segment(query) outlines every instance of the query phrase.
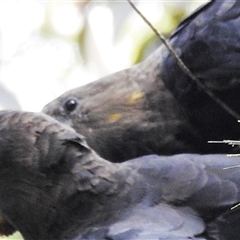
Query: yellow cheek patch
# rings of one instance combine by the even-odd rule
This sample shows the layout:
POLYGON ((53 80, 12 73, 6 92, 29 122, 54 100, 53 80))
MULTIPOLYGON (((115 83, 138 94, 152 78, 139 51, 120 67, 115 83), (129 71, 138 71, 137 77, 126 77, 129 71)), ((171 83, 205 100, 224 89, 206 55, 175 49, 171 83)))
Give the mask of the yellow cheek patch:
POLYGON ((116 122, 123 116, 119 113, 113 113, 115 114, 110 114, 108 118, 108 121, 112 123, 116 122))
POLYGON ((129 101, 129 103, 133 104, 138 102, 139 101, 144 97, 144 93, 139 91, 135 91, 137 92, 132 92, 134 93, 130 96, 129 101))

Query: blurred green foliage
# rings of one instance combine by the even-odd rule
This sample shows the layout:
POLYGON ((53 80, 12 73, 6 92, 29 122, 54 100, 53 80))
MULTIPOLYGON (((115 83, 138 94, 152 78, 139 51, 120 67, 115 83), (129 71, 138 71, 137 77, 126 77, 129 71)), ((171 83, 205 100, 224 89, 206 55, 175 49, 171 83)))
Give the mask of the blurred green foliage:
POLYGON ((1 240, 8 240, 6 239, 11 240, 22 240, 23 239, 20 233, 18 232, 17 232, 12 235, 8 237, 0 237, 1 240))

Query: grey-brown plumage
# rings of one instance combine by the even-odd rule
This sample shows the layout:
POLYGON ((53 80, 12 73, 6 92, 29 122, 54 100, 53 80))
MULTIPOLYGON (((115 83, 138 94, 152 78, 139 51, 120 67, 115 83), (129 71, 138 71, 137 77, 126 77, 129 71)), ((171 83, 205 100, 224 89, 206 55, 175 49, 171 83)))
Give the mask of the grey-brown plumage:
POLYGON ((59 239, 78 240, 87 239, 96 240, 103 239, 108 240, 159 239, 202 239, 237 239, 239 235, 238 227, 227 223, 233 219, 238 219, 238 208, 231 213, 230 208, 240 201, 240 167, 225 168, 240 165, 240 157, 234 157, 230 158, 223 155, 178 155, 170 157, 163 157, 152 155, 124 162, 120 164, 109 162, 101 158, 88 147, 83 137, 70 128, 45 115, 33 113, 8 111, 1 111, 0 116, 0 228, 2 234, 9 234, 18 229, 26 240, 48 240, 59 239))
MULTIPOLYGON (((67 92, 46 106, 42 111, 71 126, 86 137, 89 145, 103 157, 115 162, 133 158, 139 156, 154 153, 168 155, 179 153, 224 153, 230 151, 232 147, 206 143, 210 140, 239 139, 240 133, 239 123, 190 80, 178 66, 176 62, 163 45, 156 52, 143 62, 129 69, 111 75, 82 87, 67 92)), ((239 45, 240 39, 239 31, 240 19, 240 2, 236 0, 232 1, 213 0, 184 21, 171 36, 169 40, 176 51, 186 64, 201 81, 236 112, 240 113, 239 97, 240 85, 239 81, 240 71, 240 49, 239 45)))

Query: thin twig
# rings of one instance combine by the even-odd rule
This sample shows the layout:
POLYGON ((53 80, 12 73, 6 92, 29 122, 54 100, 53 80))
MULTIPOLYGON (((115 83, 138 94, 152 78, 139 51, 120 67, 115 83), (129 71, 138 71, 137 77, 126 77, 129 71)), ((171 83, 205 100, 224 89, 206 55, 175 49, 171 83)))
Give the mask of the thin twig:
POLYGON ((238 140, 224 140, 220 141, 208 141, 208 143, 218 144, 222 144, 221 143, 233 146, 238 145, 239 146, 240 145, 240 141, 238 140))
POLYGON ((195 82, 201 89, 205 91, 206 95, 207 94, 218 104, 233 117, 238 120, 240 119, 240 115, 237 113, 230 107, 225 103, 218 97, 200 81, 189 69, 180 58, 172 47, 162 34, 157 31, 154 27, 145 17, 136 7, 131 1, 132 0, 127 0, 132 7, 149 26, 157 36, 162 42, 164 45, 169 51, 172 56, 176 59, 177 63, 179 66, 187 76, 195 82))

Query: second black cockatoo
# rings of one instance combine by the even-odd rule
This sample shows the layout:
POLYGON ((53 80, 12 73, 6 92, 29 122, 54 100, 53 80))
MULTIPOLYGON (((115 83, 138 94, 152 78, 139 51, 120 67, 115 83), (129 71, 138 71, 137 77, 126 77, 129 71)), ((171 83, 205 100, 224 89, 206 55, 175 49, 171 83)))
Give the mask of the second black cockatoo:
POLYGON ((168 157, 163 157, 155 155, 146 156, 121 163, 112 163, 103 159, 90 149, 82 136, 69 127, 58 122, 46 115, 26 112, 2 111, 0 115, 0 234, 9 235, 18 229, 26 240, 97 240, 101 239, 110 240, 138 240, 142 239, 168 240, 172 239, 176 240, 231 240, 239 238, 239 219, 240 213, 238 207, 232 210, 229 209, 240 202, 240 158, 221 155, 203 155, 185 154, 168 157))

